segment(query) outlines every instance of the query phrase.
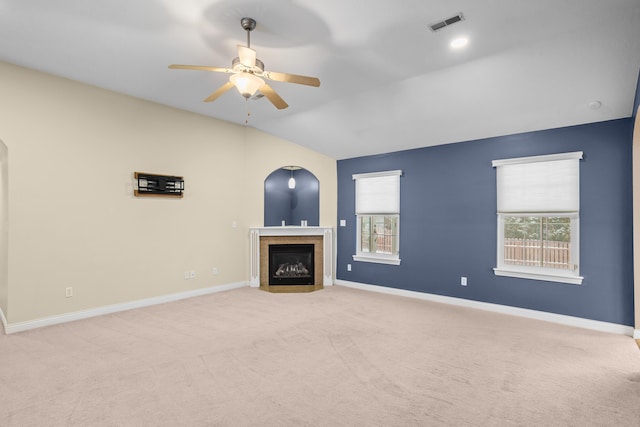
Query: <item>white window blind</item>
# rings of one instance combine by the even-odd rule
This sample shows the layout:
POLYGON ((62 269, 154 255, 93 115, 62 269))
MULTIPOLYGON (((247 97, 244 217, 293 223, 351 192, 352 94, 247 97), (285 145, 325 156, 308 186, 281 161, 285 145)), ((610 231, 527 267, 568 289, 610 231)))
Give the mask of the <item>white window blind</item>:
POLYGON ((492 164, 496 168, 497 186, 497 213, 579 212, 579 161, 582 157, 583 152, 572 152, 550 155, 498 160, 494 160, 492 164))
POLYGON ((361 174, 355 174, 352 176, 356 183, 356 214, 398 214, 400 210, 400 182, 401 170, 361 174))

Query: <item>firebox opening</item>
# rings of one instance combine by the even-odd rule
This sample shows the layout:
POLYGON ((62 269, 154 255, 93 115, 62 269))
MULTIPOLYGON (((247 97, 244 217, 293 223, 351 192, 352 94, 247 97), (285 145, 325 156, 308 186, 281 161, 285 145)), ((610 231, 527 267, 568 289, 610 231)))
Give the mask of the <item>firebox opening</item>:
POLYGON ((314 285, 314 244, 278 244, 276 245, 269 245, 269 285, 314 285))

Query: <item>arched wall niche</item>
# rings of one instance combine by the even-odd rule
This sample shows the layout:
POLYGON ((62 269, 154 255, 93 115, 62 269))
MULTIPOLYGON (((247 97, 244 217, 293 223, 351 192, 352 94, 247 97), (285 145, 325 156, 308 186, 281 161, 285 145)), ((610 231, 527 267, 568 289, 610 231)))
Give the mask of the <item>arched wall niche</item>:
POLYGON ((264 226, 282 226, 284 221, 284 226, 300 226, 304 220, 307 226, 319 226, 319 181, 314 174, 304 168, 296 166, 284 166, 272 172, 264 181, 264 226), (295 187, 290 189, 289 182, 292 177, 295 181, 295 187))

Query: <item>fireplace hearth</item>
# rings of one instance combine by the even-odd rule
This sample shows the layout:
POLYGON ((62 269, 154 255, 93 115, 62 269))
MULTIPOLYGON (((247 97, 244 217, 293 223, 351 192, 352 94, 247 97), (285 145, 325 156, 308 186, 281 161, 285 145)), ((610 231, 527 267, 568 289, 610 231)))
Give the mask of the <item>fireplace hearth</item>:
POLYGON ((269 246, 269 285, 314 285, 314 244, 274 244, 269 246))

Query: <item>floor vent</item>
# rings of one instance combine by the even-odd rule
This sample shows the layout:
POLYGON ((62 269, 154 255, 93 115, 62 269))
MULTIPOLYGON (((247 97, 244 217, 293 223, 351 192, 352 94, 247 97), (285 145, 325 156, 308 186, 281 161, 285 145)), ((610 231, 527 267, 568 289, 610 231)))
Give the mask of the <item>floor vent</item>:
POLYGON ((441 30, 446 27, 461 21, 465 19, 462 13, 459 13, 447 19, 429 25, 430 31, 435 32, 441 30))

